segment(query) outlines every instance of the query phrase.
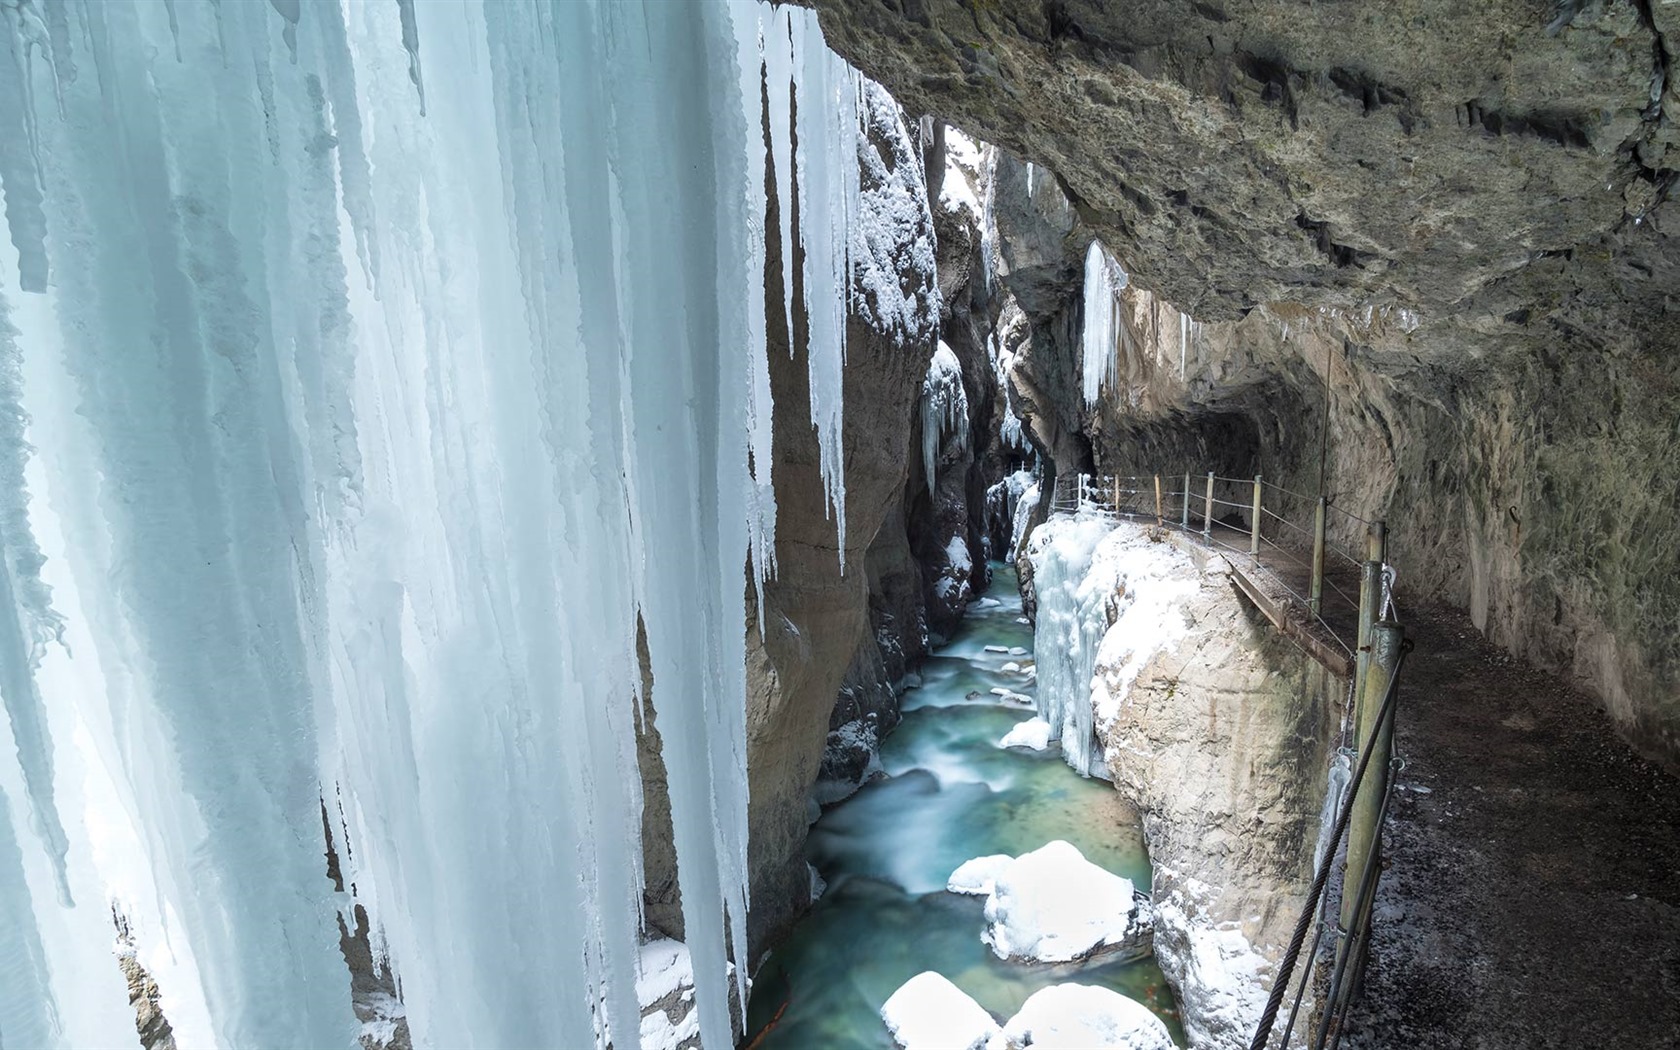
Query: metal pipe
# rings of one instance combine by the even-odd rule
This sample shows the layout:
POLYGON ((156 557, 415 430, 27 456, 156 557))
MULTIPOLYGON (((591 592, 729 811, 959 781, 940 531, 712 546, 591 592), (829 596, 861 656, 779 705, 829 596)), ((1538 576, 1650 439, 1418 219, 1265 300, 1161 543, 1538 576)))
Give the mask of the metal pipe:
MULTIPOLYGON (((1381 830, 1377 823, 1378 811, 1389 773, 1393 733, 1392 718, 1377 724, 1379 710, 1388 692, 1400 654, 1403 632, 1398 624, 1388 621, 1372 625, 1369 657, 1363 684, 1356 700, 1360 715, 1358 745, 1361 754, 1371 752, 1370 765, 1376 778, 1355 802, 1349 827, 1347 862, 1344 878, 1340 918, 1342 930, 1355 930, 1359 902, 1352 890, 1362 884, 1367 866, 1376 863, 1381 830)), ((1339 953, 1346 951, 1348 943, 1344 941, 1339 953)))
MULTIPOLYGON (((1360 696, 1367 667, 1372 625, 1378 620, 1381 614, 1382 571, 1386 550, 1386 527, 1382 521, 1372 523, 1367 532, 1366 562, 1362 565, 1358 626, 1356 637, 1356 668, 1355 695, 1360 696)), ((1362 733, 1364 726, 1358 727, 1362 733)))
POLYGON ((1260 539, 1260 526, 1262 499, 1262 475, 1256 475, 1253 480, 1253 508, 1251 516, 1251 538, 1250 553, 1256 568, 1259 563, 1260 539))
POLYGON ((1181 525, 1183 529, 1188 530, 1190 495, 1190 489, 1191 475, 1187 472, 1184 476, 1183 501, 1182 516, 1181 525))
POLYGON ((1211 537, 1211 527, 1213 519, 1213 494, 1215 475, 1210 470, 1207 475, 1206 486, 1206 495, 1204 519, 1204 526, 1202 533, 1205 540, 1211 537))

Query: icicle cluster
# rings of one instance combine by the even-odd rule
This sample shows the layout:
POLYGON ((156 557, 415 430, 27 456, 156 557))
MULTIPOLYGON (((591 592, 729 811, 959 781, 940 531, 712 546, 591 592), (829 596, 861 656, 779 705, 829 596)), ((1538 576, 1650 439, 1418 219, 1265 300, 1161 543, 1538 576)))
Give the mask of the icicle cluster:
POLYGON ((1051 739, 1060 741, 1065 761, 1083 776, 1109 777, 1096 734, 1091 690, 1098 652, 1109 626, 1109 604, 1115 593, 1112 578, 1091 571, 1099 544, 1112 533, 1112 523, 1100 516, 1081 515, 1070 518, 1055 518, 1034 530, 1027 542, 1027 553, 1032 565, 1037 608, 1035 635, 1039 681, 1038 702, 1040 715, 1051 727, 1051 739))
POLYGON ((921 432, 924 473, 930 496, 935 493, 939 455, 948 437, 955 437, 958 449, 967 448, 970 439, 967 395, 962 381, 961 365, 953 351, 941 340, 932 359, 922 387, 921 402, 921 432))
POLYGON ((641 858, 637 726, 654 714, 662 736, 702 1038, 730 1045, 726 956, 745 959, 746 808, 743 566, 769 572, 775 525, 765 333, 765 162, 775 161, 785 300, 792 296, 792 200, 799 200, 812 400, 831 503, 844 522, 840 426, 851 216, 857 211, 858 78, 824 47, 814 13, 753 3, 445 1, 369 4, 0 2, 0 181, 11 248, 0 248, 0 1023, 8 1047, 132 1043, 135 1017, 110 949, 115 901, 181 1045, 346 1047, 356 1036, 336 919, 351 901, 333 892, 322 862, 322 800, 352 889, 398 973, 416 1045, 637 1045, 641 858), (772 147, 762 144, 767 67, 772 147))
POLYGON ((1103 387, 1111 383, 1116 375, 1122 321, 1119 294, 1128 284, 1128 275, 1100 242, 1093 239, 1088 249, 1084 265, 1083 308, 1084 323, 1081 343, 1082 391, 1087 407, 1095 404, 1103 387))

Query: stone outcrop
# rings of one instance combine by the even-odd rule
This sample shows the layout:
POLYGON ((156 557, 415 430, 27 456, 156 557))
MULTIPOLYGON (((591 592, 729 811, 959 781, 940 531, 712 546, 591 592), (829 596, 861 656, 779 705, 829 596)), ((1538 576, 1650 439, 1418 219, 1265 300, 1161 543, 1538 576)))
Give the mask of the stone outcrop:
MULTIPOLYGON (((1128 522, 1106 533, 1090 555, 1077 600, 1084 637, 1099 637, 1089 694, 1069 698, 1089 706, 1108 777, 1139 810, 1152 861, 1156 958, 1175 989, 1186 1030, 1196 1047, 1245 1048, 1310 884, 1326 778, 1340 722, 1345 686, 1283 637, 1235 591, 1221 557, 1128 522)), ((1061 543, 1084 549, 1094 523, 1058 519, 1034 537, 1035 549, 1061 543)), ((1061 606, 1041 612, 1041 622, 1065 620, 1061 606)), ((1040 598, 1065 605, 1074 600, 1059 589, 1040 598)))

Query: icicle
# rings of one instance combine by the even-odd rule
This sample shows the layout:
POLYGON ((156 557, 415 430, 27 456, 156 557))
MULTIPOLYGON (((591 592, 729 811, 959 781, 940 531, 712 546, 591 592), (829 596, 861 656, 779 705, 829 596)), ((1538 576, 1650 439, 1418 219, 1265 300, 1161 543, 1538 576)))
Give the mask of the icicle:
POLYGON ((840 428, 847 309, 850 291, 850 240, 846 231, 857 204, 858 74, 826 47, 815 11, 789 8, 793 37, 794 78, 797 95, 795 169, 797 173, 801 241, 805 253, 803 273, 808 325, 807 355, 812 421, 818 435, 822 471, 829 504, 836 518, 841 565, 845 556, 844 462, 840 428))
POLYGON ((67 908, 73 904, 65 866, 69 843, 54 799, 53 758, 46 722, 46 709, 34 676, 49 643, 63 640, 64 621, 52 607, 50 591, 39 576, 44 561, 29 524, 29 494, 23 473, 30 450, 24 435, 27 417, 22 406, 21 356, 4 297, 0 294, 0 696, 15 739, 34 826, 51 861, 61 903, 67 908))
MULTIPOLYGON (((11 240, 19 252, 20 286, 23 291, 42 292, 47 285, 48 263, 45 247, 46 226, 43 208, 45 182, 42 165, 40 134, 34 87, 32 55, 38 49, 49 64, 53 63, 49 32, 29 0, 0 0, 10 43, 0 54, 0 187, 3 191, 11 240)), ((52 70, 56 86, 57 69, 52 70)))
MULTIPOLYGON (((415 10, 414 0, 396 0, 400 14, 402 45, 408 56, 408 75, 416 91, 422 116, 426 115, 426 100, 420 58, 420 48, 415 10)), ((289 0, 295 4, 296 0, 289 0)))
MULTIPOLYGON (((97 77, 65 78, 62 121, 0 90, 0 175, 21 267, 0 257, 0 283, 45 291, 16 312, 27 382, 14 382, 12 344, 0 347, 0 669, 0 779, 7 819, 51 812, 55 788, 96 816, 63 831, 18 840, 24 887, 0 841, 0 1024, 27 1043, 56 1010, 63 1027, 44 1041, 100 1046, 128 1006, 117 971, 81 981, 89 952, 108 957, 107 896, 116 899, 185 1045, 349 1045, 356 1031, 336 925, 358 903, 369 913, 374 954, 394 965, 416 1045, 635 1044, 642 874, 637 723, 651 708, 661 729, 699 1019, 706 1045, 729 1045, 729 981, 744 1006, 747 892, 744 567, 773 571, 775 520, 765 278, 768 236, 790 236, 799 187, 812 402, 828 496, 843 536, 841 385, 859 198, 859 78, 824 47, 813 14, 748 4, 386 2, 315 7, 259 4, 151 5, 73 3, 97 77), (321 799, 328 805, 351 898, 335 890, 322 865, 321 799), (783 230, 766 232, 765 162, 774 161, 783 230), (56 608, 75 650, 50 645, 34 680, 35 647, 56 634, 56 608), (782 71, 770 79, 771 147, 766 150, 761 64, 782 71), (68 911, 51 902, 54 865, 80 905, 68 911), (36 453, 24 503, 24 413, 36 453), (642 696, 638 620, 654 684, 642 696), (421 66, 450 91, 424 96, 421 66), (796 77, 800 163, 792 151, 796 77)), ((15 45, 0 48, 0 84, 28 86, 20 1, 2 0, 15 45)))
POLYGON ((765 90, 771 156, 775 179, 775 193, 778 204, 784 314, 790 355, 795 351, 793 319, 795 255, 792 236, 795 209, 793 144, 794 66, 793 62, 792 21, 796 9, 788 5, 757 7, 764 49, 765 90))
POLYGON ((1103 387, 1111 382, 1116 374, 1121 325, 1118 293, 1127 286, 1128 276, 1098 240, 1093 240, 1088 248, 1084 268, 1084 324, 1081 343, 1082 391, 1087 407, 1095 404, 1103 387))

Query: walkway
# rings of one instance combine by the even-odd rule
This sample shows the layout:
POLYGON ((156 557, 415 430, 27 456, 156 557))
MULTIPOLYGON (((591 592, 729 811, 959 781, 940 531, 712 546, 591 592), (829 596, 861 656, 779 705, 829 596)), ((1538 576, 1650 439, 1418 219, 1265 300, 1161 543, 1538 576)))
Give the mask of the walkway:
POLYGON ((1488 644, 1461 613, 1410 604, 1405 608, 1405 628, 1418 645, 1402 676, 1397 751, 1407 759, 1387 831, 1389 865, 1379 886, 1372 957, 1364 997, 1354 1009, 1347 1047, 1497 1050, 1680 1048, 1680 781, 1634 755, 1589 699, 1488 644))

